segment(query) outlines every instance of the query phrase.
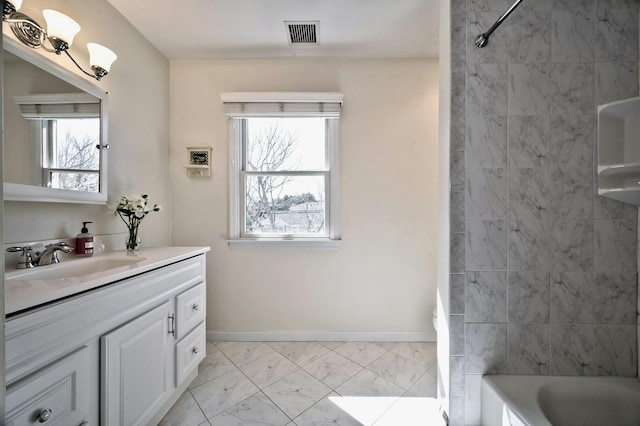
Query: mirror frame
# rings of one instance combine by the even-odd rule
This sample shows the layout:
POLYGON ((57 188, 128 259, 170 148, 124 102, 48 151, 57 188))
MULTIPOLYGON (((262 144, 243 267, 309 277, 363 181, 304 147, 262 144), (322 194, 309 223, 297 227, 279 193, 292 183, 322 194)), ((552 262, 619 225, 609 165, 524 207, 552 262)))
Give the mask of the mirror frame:
POLYGON ((78 191, 4 182, 4 201, 46 202, 92 204, 106 204, 108 195, 108 176, 107 172, 108 146, 107 130, 108 126, 108 93, 80 76, 72 72, 32 49, 25 46, 19 41, 4 33, 3 36, 4 50, 13 54, 33 65, 70 84, 94 96, 100 100, 100 141, 101 147, 99 181, 99 192, 88 192, 78 191))

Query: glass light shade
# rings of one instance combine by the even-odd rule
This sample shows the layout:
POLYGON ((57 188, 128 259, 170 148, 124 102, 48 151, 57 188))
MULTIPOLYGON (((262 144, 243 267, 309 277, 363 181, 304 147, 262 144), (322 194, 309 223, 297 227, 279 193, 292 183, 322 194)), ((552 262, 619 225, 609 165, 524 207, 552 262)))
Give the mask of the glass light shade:
POLYGON ((10 2, 14 7, 17 10, 19 10, 22 4, 23 0, 11 0, 10 2))
POLYGON ((117 58, 117 56, 114 52, 107 48, 99 44, 93 43, 86 44, 90 54, 90 66, 96 66, 101 68, 108 72, 109 72, 112 64, 117 58))
POLYGON ((65 42, 70 46, 72 45, 73 39, 80 30, 81 28, 79 24, 69 17, 59 12, 48 9, 43 10, 43 14, 47 23, 47 36, 59 39, 65 42))

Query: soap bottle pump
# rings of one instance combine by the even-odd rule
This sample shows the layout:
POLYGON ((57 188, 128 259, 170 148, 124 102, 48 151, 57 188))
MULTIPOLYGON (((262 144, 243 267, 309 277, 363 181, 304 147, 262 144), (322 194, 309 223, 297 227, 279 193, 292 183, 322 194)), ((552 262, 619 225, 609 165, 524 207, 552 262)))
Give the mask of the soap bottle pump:
POLYGON ((87 224, 94 222, 87 221, 83 222, 83 226, 80 233, 76 235, 76 254, 80 256, 92 256, 94 251, 94 240, 93 234, 89 233, 87 226, 87 224))

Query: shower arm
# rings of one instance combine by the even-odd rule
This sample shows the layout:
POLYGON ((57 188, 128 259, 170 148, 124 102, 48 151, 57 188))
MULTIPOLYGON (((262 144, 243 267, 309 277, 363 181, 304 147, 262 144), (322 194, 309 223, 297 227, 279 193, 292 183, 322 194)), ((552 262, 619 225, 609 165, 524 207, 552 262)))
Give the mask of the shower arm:
POLYGON ((502 23, 517 7, 523 0, 516 0, 510 8, 500 16, 496 22, 489 28, 489 30, 484 33, 477 36, 475 40, 475 44, 479 49, 487 45, 489 37, 502 23))

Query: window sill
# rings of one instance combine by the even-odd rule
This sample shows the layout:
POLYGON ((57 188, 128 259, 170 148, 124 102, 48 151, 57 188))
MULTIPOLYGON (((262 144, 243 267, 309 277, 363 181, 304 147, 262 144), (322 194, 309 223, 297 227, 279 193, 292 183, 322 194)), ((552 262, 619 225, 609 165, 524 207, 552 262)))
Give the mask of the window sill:
POLYGON ((245 240, 227 240, 228 246, 232 249, 315 249, 338 249, 341 244, 341 240, 318 239, 298 240, 268 240, 264 239, 260 240, 254 240, 249 239, 245 240))

